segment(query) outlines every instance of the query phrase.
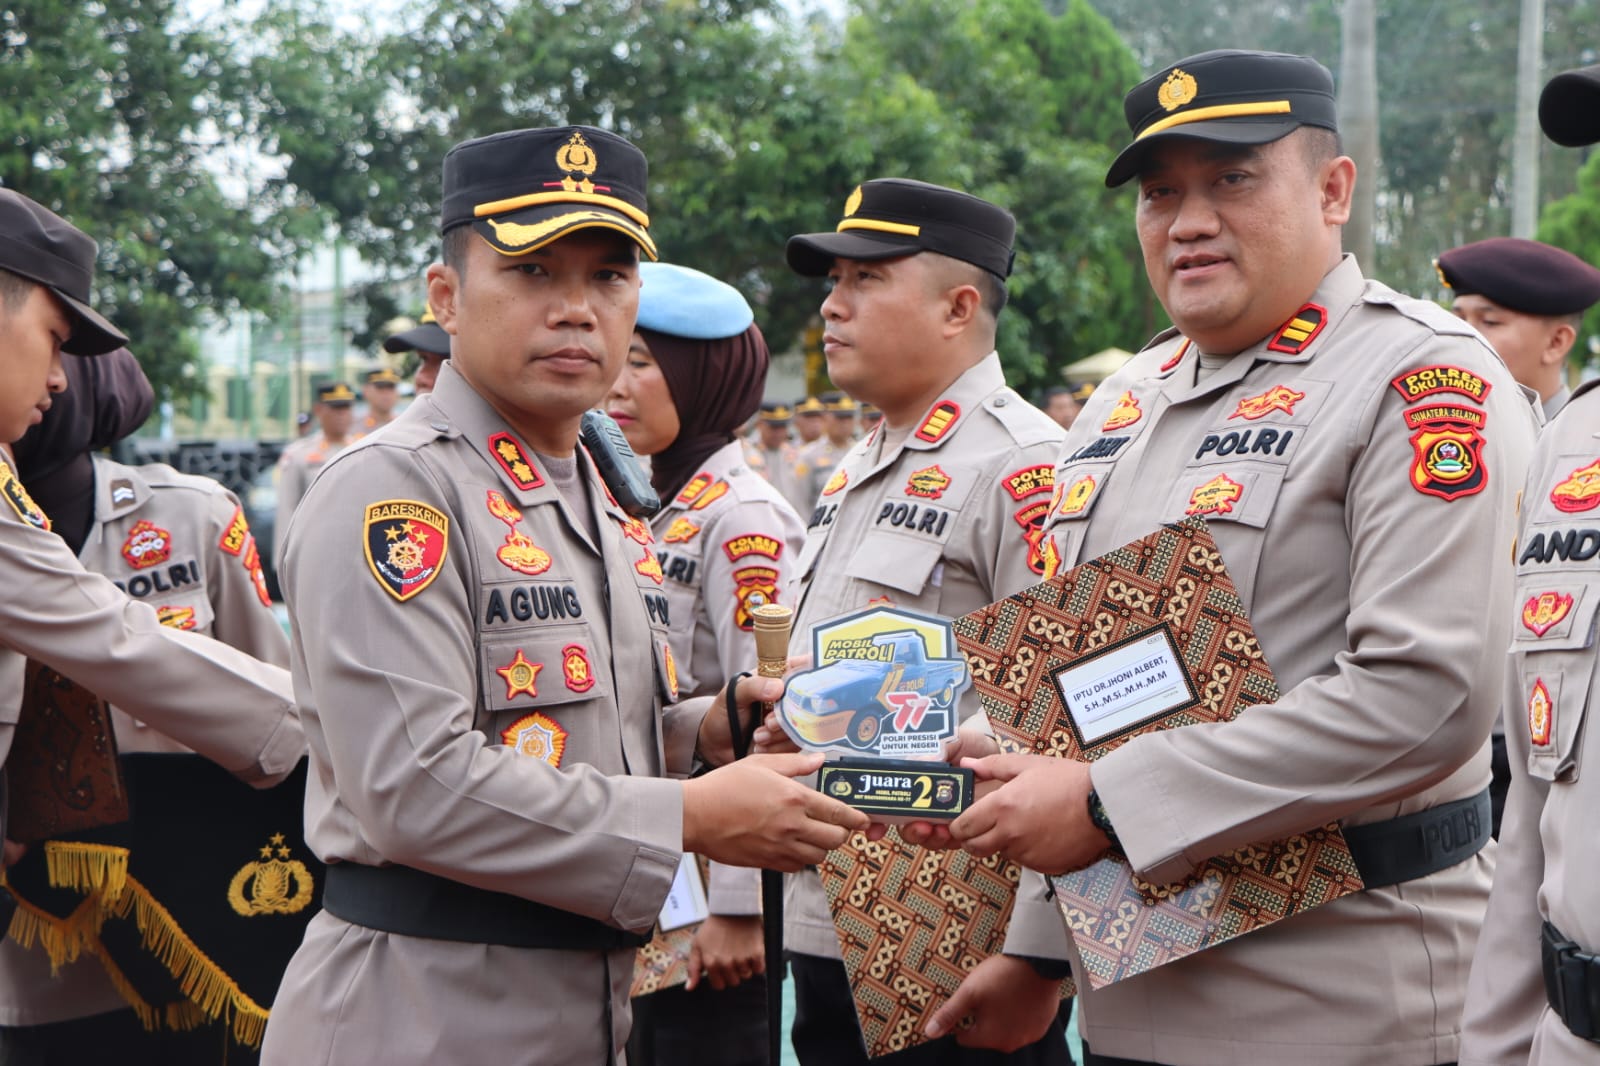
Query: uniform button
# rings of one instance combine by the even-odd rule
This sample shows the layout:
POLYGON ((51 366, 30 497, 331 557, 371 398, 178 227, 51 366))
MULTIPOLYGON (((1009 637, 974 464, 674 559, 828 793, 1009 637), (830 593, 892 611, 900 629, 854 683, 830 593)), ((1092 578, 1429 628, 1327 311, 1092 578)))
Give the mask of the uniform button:
POLYGON ((999 396, 993 402, 993 406, 998 407, 1002 407, 1006 405, 1008 401, 1008 398, 1004 396, 999 396))
POLYGON ((446 432, 449 427, 447 423, 439 422, 434 422, 429 424, 431 428, 438 432, 446 432))

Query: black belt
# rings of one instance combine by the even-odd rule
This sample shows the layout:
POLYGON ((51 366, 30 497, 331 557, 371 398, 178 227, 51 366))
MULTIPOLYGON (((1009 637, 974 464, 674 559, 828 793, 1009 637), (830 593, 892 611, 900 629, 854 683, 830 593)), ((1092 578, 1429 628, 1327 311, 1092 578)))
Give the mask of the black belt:
POLYGON ((1476 795, 1383 822, 1343 827, 1343 833, 1367 890, 1413 881, 1457 864, 1480 852, 1490 838, 1492 825, 1490 792, 1487 788, 1476 795))
POLYGON ((484 890, 401 865, 375 867, 345 862, 327 867, 322 900, 324 909, 347 922, 397 934, 424 938, 529 948, 588 951, 635 949, 648 943, 650 935, 629 933, 591 918, 511 895, 484 890))
POLYGON ((1600 958, 1582 951, 1549 922, 1544 922, 1541 933, 1541 955, 1544 983, 1549 1005, 1574 1035, 1591 1042, 1600 1043, 1600 958))

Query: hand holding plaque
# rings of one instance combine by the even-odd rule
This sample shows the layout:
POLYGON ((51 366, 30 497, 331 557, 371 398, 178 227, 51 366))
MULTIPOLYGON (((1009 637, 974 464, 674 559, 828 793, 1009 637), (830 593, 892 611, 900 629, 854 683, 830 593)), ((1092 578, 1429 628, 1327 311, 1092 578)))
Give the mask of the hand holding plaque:
POLYGON ((826 794, 862 811, 881 824, 955 818, 971 803, 973 772, 943 764, 960 723, 956 702, 972 682, 947 619, 881 606, 816 625, 811 634, 814 668, 791 677, 778 715, 784 730, 801 748, 828 754, 817 785, 826 794))

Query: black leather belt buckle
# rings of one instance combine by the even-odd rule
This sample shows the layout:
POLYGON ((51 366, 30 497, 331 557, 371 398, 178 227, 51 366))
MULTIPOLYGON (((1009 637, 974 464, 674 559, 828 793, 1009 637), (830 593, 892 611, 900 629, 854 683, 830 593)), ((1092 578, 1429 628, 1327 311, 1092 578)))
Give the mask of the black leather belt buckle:
POLYGON ((1600 959, 1581 951, 1576 943, 1568 939, 1550 923, 1545 922, 1541 931, 1541 959, 1547 997, 1552 1009, 1574 1035, 1591 1042, 1600 1043, 1600 959))

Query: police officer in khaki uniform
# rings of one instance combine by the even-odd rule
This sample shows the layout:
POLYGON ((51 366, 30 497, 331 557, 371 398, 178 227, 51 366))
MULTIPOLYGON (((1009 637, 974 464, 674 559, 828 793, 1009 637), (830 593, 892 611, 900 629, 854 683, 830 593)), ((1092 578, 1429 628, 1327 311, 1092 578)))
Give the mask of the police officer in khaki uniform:
POLYGON ((430 307, 424 311, 416 327, 390 336, 383 343, 384 350, 393 353, 416 351, 418 363, 413 379, 415 393, 420 396, 433 390, 440 367, 449 355, 450 336, 439 326, 430 307))
MULTIPOLYGON (((330 382, 317 386, 313 412, 318 428, 287 445, 279 457, 277 468, 277 500, 275 530, 284 530, 314 478, 328 460, 363 435, 352 430, 355 394, 345 382, 330 382)), ((284 539, 281 534, 275 534, 273 568, 277 569, 282 560, 284 539)))
POLYGON ((807 508, 814 507, 820 495, 834 474, 838 464, 858 439, 857 430, 858 403, 853 397, 841 392, 826 393, 820 400, 824 410, 823 435, 800 449, 795 469, 804 479, 807 508))
MULTIPOLYGON (((1600 705, 1600 670, 1596 670, 1595 615, 1600 606, 1600 510, 1600 388, 1588 381, 1541 434, 1522 498, 1516 553, 1516 589, 1511 606, 1511 657, 1503 715, 1513 776, 1489 909, 1473 963, 1464 1016, 1461 1061, 1464 1065, 1592 1066, 1600 1062, 1600 849, 1595 843, 1594 813, 1600 800, 1599 733, 1587 719, 1589 709, 1600 705)), ((1557 75, 1540 96, 1540 120, 1548 136, 1566 146, 1600 142, 1600 65, 1557 75)))
POLYGON ((779 400, 761 404, 755 435, 746 441, 745 449, 747 464, 776 488, 798 513, 804 506, 808 511, 812 501, 804 500, 804 491, 795 473, 799 453, 791 439, 793 408, 779 400))
MULTIPOLYGON (((701 272, 672 264, 643 263, 637 328, 627 362, 607 398, 607 408, 638 454, 651 457, 653 485, 666 504, 651 520, 669 613, 670 639, 683 695, 710 696, 756 661, 753 610, 767 603, 790 603, 794 569, 804 536, 800 517, 777 490, 744 462, 744 443, 736 435, 764 390, 770 358, 748 301, 734 288, 701 272)), ((635 1044, 655 1066, 733 1066, 764 1062, 767 1051, 758 871, 711 863, 707 887, 708 917, 693 936, 687 988, 663 990, 648 998, 635 1044)))
MULTIPOLYGON (((982 766, 1003 784, 950 826, 972 852, 1004 854, 1046 874, 1087 866, 1115 839, 1141 878, 1177 882, 1208 857, 1338 820, 1344 826, 1368 890, 1106 988, 1079 991, 1086 1062, 1229 1066, 1243 1062, 1428 1066, 1455 1060, 1461 1003, 1490 878, 1487 742, 1504 674, 1512 516, 1537 417, 1501 362, 1467 326, 1439 308, 1366 279, 1340 247, 1356 173, 1338 149, 1332 76, 1314 59, 1267 53, 1218 50, 1179 61, 1130 91, 1125 108, 1135 141, 1113 161, 1107 184, 1138 181, 1137 227, 1151 283, 1175 324, 1095 391, 1064 442, 1048 536, 1062 567, 1082 563, 1187 515, 1208 520, 1284 695, 1223 725, 1143 734, 1090 765, 1042 757, 994 756, 982 766)), ((1018 960, 1000 955, 983 963, 933 1022, 938 1031, 973 1013, 976 1027, 960 1038, 1002 1045, 1048 1020, 1054 986, 1018 960)), ((1007 942, 1033 955, 1048 931, 1065 947, 1063 921, 1050 902, 1021 901, 1007 942)))
POLYGON ((362 434, 369 433, 388 424, 394 420, 399 397, 398 388, 401 379, 394 371, 386 367, 380 367, 367 372, 364 377, 362 395, 368 408, 361 421, 362 434))
MULTIPOLYGON (((428 268, 429 300, 453 345, 434 391, 409 407, 396 423, 333 458, 286 529, 284 584, 291 613, 295 681, 311 755, 306 838, 328 867, 323 903, 284 978, 262 1052, 265 1064, 526 1062, 612 1063, 626 1042, 633 956, 657 918, 685 848, 730 863, 789 869, 818 860, 866 819, 788 777, 813 772, 821 760, 796 756, 742 760, 686 781, 663 777, 730 756, 729 719, 702 699, 666 708, 678 691, 662 569, 648 525, 623 511, 578 440, 580 418, 603 399, 629 351, 638 299, 638 254, 655 255, 645 206, 646 160, 624 139, 589 126, 511 131, 457 144, 443 162, 444 262, 428 268)), ((741 684, 739 706, 779 695, 775 678, 741 684)))
MULTIPOLYGON (((89 571, 108 577, 132 597, 154 606, 163 625, 211 636, 262 661, 287 667, 288 641, 268 602, 254 540, 235 496, 212 479, 178 473, 166 465, 125 466, 89 449, 105 448, 135 431, 150 413, 154 392, 126 350, 103 357, 62 356, 69 388, 14 448, 26 488, 51 516, 54 527, 89 571), (101 374, 122 361, 126 356, 124 373, 101 374)), ((215 1052, 210 1034, 147 1033, 95 960, 81 959, 53 973, 47 954, 39 945, 28 951, 9 938, 0 942, 0 1025, 25 1028, 6 1032, 0 1044, 17 1050, 16 1061, 49 1061, 52 1053, 70 1058, 113 1040, 131 1042, 122 1051, 128 1061, 187 1062, 196 1051, 215 1052)), ((112 709, 118 753, 187 753, 190 749, 116 707, 112 709)))
POLYGON ((823 425, 826 408, 821 399, 813 395, 806 395, 795 402, 793 419, 797 448, 802 449, 823 437, 823 425))
MULTIPOLYGON (((864 182, 848 199, 836 232, 794 236, 787 245, 788 264, 800 274, 833 279, 833 289, 821 305, 830 378, 886 414, 878 431, 846 453, 820 490, 799 564, 800 584, 791 655, 808 654, 810 630, 818 623, 879 602, 954 617, 1040 581, 1045 562, 1035 549, 1051 491, 1053 463, 1063 436, 1061 429, 1006 386, 995 344, 996 318, 1005 304, 1015 222, 1009 212, 966 193, 897 177, 864 182)), ((785 943, 791 954, 796 987, 795 1048, 803 1063, 832 1065, 866 1061, 831 917, 815 872, 790 877, 785 905, 785 943)), ((889 1056, 882 1063, 967 1061, 966 1050, 945 1041, 889 1056)), ((1018 1062, 1066 1062, 1065 1044, 1057 1028, 1018 1062)), ((963 714, 977 714, 976 700, 967 701, 963 714)))
POLYGON ((1566 383, 1566 362, 1587 309, 1600 300, 1600 271, 1571 253, 1537 241, 1502 237, 1483 240, 1446 251, 1435 262, 1440 278, 1453 295, 1452 310, 1481 333, 1508 366, 1516 380, 1539 394, 1545 419, 1550 421, 1571 396, 1566 383))
MULTIPOLYGON (((266 784, 292 771, 304 749, 286 672, 207 638, 161 625, 155 608, 127 596, 108 579, 86 572, 21 484, 8 460, 0 455, 0 570, 8 593, 0 599, 0 766, 9 752, 20 708, 26 658, 36 658, 174 737, 244 779, 266 784)), ((10 190, 0 190, 0 332, 7 340, 0 348, 0 444, 10 444, 41 419, 54 394, 67 388, 58 353, 98 355, 124 345, 125 338, 88 304, 96 248, 92 239, 40 205, 10 190)))

